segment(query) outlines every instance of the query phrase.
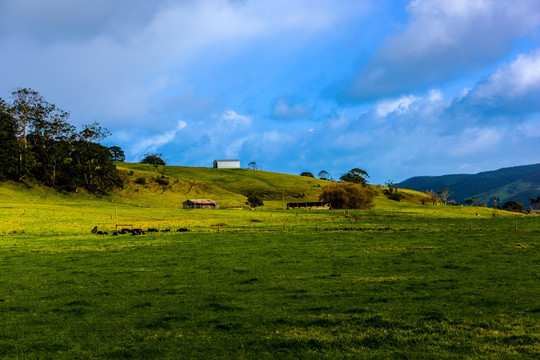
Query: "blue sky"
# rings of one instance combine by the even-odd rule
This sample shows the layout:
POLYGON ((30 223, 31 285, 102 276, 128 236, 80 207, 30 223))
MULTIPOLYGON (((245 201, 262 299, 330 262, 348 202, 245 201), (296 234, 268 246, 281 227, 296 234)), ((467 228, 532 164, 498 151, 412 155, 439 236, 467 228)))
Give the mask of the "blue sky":
POLYGON ((536 0, 387 0, 198 0, 48 0, 0 0, 0 97, 8 100, 13 88, 29 87, 71 114, 72 123, 79 125, 97 121, 113 133, 103 144, 123 147, 129 161, 139 161, 145 153, 162 153, 170 165, 210 166, 216 158, 239 158, 244 165, 253 160, 264 170, 288 173, 328 171, 335 179, 356 166, 369 172, 372 183, 397 182, 412 176, 469 173, 540 162, 540 2, 536 0))

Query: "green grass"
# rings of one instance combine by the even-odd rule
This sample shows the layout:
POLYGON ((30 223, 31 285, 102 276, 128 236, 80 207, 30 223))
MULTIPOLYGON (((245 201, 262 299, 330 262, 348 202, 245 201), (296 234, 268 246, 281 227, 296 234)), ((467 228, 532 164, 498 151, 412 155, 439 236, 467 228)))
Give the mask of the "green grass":
POLYGON ((143 237, 53 236, 42 238, 26 234, 3 237, 0 243, 0 317, 0 357, 12 359, 137 358, 145 359, 180 358, 250 358, 265 359, 332 358, 447 358, 462 359, 533 358, 540 350, 539 232, 494 232, 487 236, 482 232, 356 232, 333 232, 199 233, 147 235, 143 237))
POLYGON ((40 186, 3 183, 0 187, 0 358, 13 359, 205 359, 214 358, 277 359, 362 358, 417 359, 479 359, 532 358, 540 353, 540 253, 540 218, 476 207, 419 206, 420 193, 408 191, 407 202, 390 201, 381 195, 382 188, 374 187, 378 192, 374 210, 281 210, 283 193, 288 201, 298 201, 294 194, 304 193, 303 201, 316 200, 324 181, 302 177, 256 171, 167 167, 165 185, 156 182, 161 175, 150 167, 138 164, 125 164, 126 188, 101 198, 86 193, 60 194, 40 186), (112 232, 118 217, 118 222, 139 228, 190 229, 187 233, 160 233, 141 236, 97 236, 89 233, 93 227, 112 232), (183 210, 180 203, 191 197, 208 197, 217 199, 224 208, 216 210, 183 210), (245 192, 261 187, 272 200, 253 211, 244 206, 245 192), (146 184, 136 184, 134 179, 146 178, 146 184))

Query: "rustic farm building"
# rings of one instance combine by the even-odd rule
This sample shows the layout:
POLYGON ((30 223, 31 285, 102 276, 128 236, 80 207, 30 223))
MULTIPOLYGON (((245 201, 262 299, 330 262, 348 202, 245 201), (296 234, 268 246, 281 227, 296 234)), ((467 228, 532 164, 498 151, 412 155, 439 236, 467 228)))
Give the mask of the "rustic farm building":
POLYGON ((301 208, 310 209, 330 209, 331 206, 330 203, 324 202, 304 202, 300 203, 287 203, 287 209, 297 209, 301 208))
POLYGON ((213 168, 222 169, 239 169, 240 167, 240 161, 235 159, 230 159, 232 160, 214 160, 213 164, 213 168))
POLYGON ((184 202, 183 203, 183 207, 184 209, 205 208, 209 208, 214 209, 219 207, 217 202, 213 200, 209 199, 189 199, 184 202))

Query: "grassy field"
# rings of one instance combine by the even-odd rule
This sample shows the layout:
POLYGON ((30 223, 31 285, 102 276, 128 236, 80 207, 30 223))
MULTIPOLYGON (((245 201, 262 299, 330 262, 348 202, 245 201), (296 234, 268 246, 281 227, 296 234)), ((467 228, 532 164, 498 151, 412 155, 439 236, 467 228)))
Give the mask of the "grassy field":
POLYGON ((373 210, 281 210, 283 201, 316 200, 324 181, 296 176, 239 170, 221 172, 200 168, 167 168, 164 177, 152 168, 136 164, 124 164, 125 189, 101 198, 87 194, 59 194, 40 186, 3 183, 0 188, 0 359, 110 359, 127 358, 150 359, 317 359, 322 358, 387 359, 530 359, 540 355, 540 218, 476 207, 420 206, 420 193, 408 192, 407 202, 394 202, 379 194, 373 210), (94 226, 111 233, 119 222, 124 227, 171 229, 170 233, 162 232, 136 236, 100 236, 89 233, 94 226), (181 202, 190 197, 216 197, 224 207, 217 210, 181 210, 181 202), (265 206, 252 211, 244 205, 246 192, 261 187, 270 199, 265 206), (184 233, 174 232, 181 227, 190 230, 184 233), (142 185, 134 181, 140 178, 146 179, 142 185))
POLYGON ((346 358, 461 359, 534 358, 540 350, 539 232, 459 232, 404 231, 400 232, 331 232, 210 233, 160 234, 137 237, 60 236, 40 237, 22 234, 2 238, 0 249, 0 311, 2 322, 0 333, 0 356, 11 359, 166 358, 240 358, 251 359, 346 358))

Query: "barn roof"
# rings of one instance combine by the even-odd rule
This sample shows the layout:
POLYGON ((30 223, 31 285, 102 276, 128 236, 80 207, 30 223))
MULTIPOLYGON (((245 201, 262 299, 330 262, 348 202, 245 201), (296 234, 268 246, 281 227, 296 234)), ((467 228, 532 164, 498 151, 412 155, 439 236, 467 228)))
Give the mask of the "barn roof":
POLYGON ((217 162, 239 162, 239 160, 235 159, 223 159, 219 160, 214 160, 217 162))
POLYGON ((197 204, 216 204, 218 203, 214 200, 208 199, 188 199, 187 202, 191 202, 197 204))

